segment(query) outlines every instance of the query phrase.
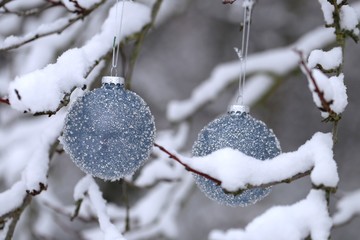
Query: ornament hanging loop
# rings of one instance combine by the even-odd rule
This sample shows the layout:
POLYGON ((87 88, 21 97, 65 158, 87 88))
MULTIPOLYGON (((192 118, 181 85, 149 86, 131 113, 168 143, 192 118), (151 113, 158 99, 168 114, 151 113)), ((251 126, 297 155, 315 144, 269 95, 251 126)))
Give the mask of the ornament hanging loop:
POLYGON ((118 67, 119 51, 119 46, 121 41, 120 37, 121 37, 123 21, 124 12, 125 0, 122 0, 121 15, 120 13, 120 17, 118 13, 119 5, 119 0, 116 0, 116 5, 115 20, 117 24, 116 24, 114 37, 113 41, 112 52, 112 63, 110 73, 111 76, 118 76, 117 65, 118 67), (118 40, 118 44, 117 42, 118 40))
POLYGON ((251 20, 252 14, 252 10, 255 3, 255 0, 244 0, 243 3, 244 12, 243 17, 243 22, 241 26, 242 34, 242 38, 241 49, 239 49, 235 47, 234 49, 240 61, 240 69, 241 71, 239 77, 239 90, 238 97, 236 103, 238 105, 244 106, 244 88, 246 77, 246 69, 248 50, 249 43, 250 29, 251 20))

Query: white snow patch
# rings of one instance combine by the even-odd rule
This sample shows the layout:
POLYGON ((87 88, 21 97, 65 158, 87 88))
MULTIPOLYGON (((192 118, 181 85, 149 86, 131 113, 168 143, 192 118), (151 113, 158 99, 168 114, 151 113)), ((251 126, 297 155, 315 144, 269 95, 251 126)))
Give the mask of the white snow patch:
MULTIPOLYGON (((348 97, 346 91, 346 87, 344 83, 344 77, 343 73, 338 76, 333 76, 329 78, 323 73, 317 69, 313 69, 312 74, 320 91, 324 93, 324 97, 326 101, 331 103, 330 107, 334 112, 338 114, 342 113, 345 109, 348 103, 348 97)), ((309 88, 312 93, 314 104, 319 108, 323 107, 322 106, 318 93, 315 92, 315 86, 313 82, 309 76, 308 77, 309 88)), ((323 112, 321 113, 324 118, 328 117, 328 112, 323 112)))
POLYGON ((92 7, 92 6, 101 2, 101 0, 77 0, 77 1, 81 7, 86 8, 84 9, 88 9, 92 7))
POLYGON ((345 223, 349 221, 353 217, 356 215, 360 215, 360 190, 358 190, 351 193, 344 196, 344 197, 340 199, 336 206, 337 210, 333 217, 333 221, 334 225, 340 225, 345 223))
POLYGON ((319 63, 325 70, 329 70, 337 68, 338 66, 342 64, 342 51, 341 47, 335 47, 329 51, 325 51, 318 49, 311 51, 311 52, 308 58, 308 67, 311 68, 315 68, 319 63))
POLYGON ((348 5, 345 5, 341 7, 340 12, 340 24, 341 28, 351 31, 352 31, 357 35, 359 34, 359 30, 357 27, 357 26, 359 23, 358 17, 356 12, 354 8, 348 5))
POLYGON ((261 240, 265 239, 270 240, 295 240, 304 239, 310 235, 311 239, 316 240, 326 240, 330 235, 330 231, 332 226, 332 222, 327 209, 327 204, 324 191, 318 190, 311 190, 306 199, 299 201, 299 202, 289 206, 279 206, 271 208, 263 214, 254 219, 252 222, 248 224, 244 230, 240 229, 231 229, 225 232, 217 230, 212 231, 210 234, 209 239, 214 240, 232 240, 236 239, 249 240, 261 240))
POLYGON ((2 216, 7 213, 19 207, 23 202, 26 195, 26 187, 23 181, 18 181, 18 182, 14 184, 11 188, 1 193, 0 194, 0 216, 2 216))
POLYGON ((62 111, 57 114, 49 118, 47 122, 43 127, 42 132, 38 135, 37 139, 34 139, 36 146, 34 149, 34 151, 30 157, 26 167, 23 172, 22 177, 26 184, 27 188, 30 192, 35 191, 39 191, 40 187, 39 182, 47 186, 47 180, 49 165, 49 154, 51 145, 56 141, 62 130, 64 122, 65 115, 65 111, 62 111))
POLYGON ((330 25, 334 23, 333 14, 334 10, 334 6, 329 2, 326 0, 319 0, 320 5, 321 3, 321 7, 324 17, 324 21, 325 19, 326 24, 330 25))

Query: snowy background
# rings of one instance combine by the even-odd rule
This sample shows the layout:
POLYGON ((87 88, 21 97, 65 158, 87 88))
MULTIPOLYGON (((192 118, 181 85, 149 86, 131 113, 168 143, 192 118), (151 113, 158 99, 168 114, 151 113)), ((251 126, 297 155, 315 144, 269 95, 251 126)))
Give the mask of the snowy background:
MULTIPOLYGON (((46 116, 35 117, 22 111, 55 110, 62 97, 62 91, 71 91, 73 86, 82 87, 85 83, 89 89, 99 86, 101 75, 109 73, 110 58, 100 63, 85 80, 84 75, 93 62, 110 49, 112 39, 111 18, 107 28, 104 22, 115 1, 106 1, 83 21, 78 21, 61 34, 45 37, 14 50, 0 52, 0 97, 9 97, 14 109, 5 104, 0 104, 0 191, 5 191, 14 186, 13 191, 0 197, 1 214, 13 205, 22 204, 15 201, 27 190, 40 191, 39 182, 47 183, 48 189, 35 197, 23 215, 16 229, 16 239, 100 239, 101 233, 95 217, 100 217, 100 228, 112 236, 123 231, 125 220, 124 187, 121 182, 107 183, 96 180, 97 185, 77 168, 65 153, 55 153, 48 169, 47 152, 61 131, 65 108, 50 119, 46 116), (38 89, 29 92, 29 99, 36 99, 36 103, 29 102, 29 106, 22 105, 15 91, 8 91, 21 85, 26 99, 26 89, 32 85, 19 84, 26 79, 43 81, 38 89), (48 75, 34 71, 55 62, 60 55, 71 48, 76 48, 59 58, 59 69, 48 67, 48 75), (72 222, 68 221, 75 208, 74 201, 84 198, 79 217, 72 222), (103 214, 104 208, 97 184, 110 204, 109 216, 103 214), (99 33, 98 39, 89 44, 88 40, 99 33), (65 67, 74 70, 64 72, 65 67), (55 102, 41 101, 45 98, 55 102), (103 43, 109 38, 109 45, 103 43), (84 197, 84 192, 88 192, 88 197, 84 197), (108 217, 114 224, 110 225, 108 217)), ((178 1, 164 0, 155 26, 146 37, 136 65, 132 81, 132 89, 146 100, 155 116, 158 133, 157 142, 188 156, 192 145, 202 127, 219 115, 225 113, 229 104, 236 96, 238 67, 233 47, 240 47, 241 35, 238 30, 241 17, 241 1, 230 5, 222 5, 221 1, 185 0, 178 1), (188 108, 185 100, 191 98, 193 89, 210 78, 218 84, 210 84, 207 89, 209 105, 198 101, 199 109, 188 108), (224 92, 216 93, 223 86, 224 92)), ((253 14, 248 69, 253 73, 265 73, 252 79, 245 96, 252 105, 250 113, 273 129, 281 144, 283 152, 295 151, 317 132, 331 132, 331 124, 324 123, 313 101, 306 77, 302 73, 291 49, 294 45, 299 47, 308 55, 313 48, 331 49, 332 40, 326 32, 315 30, 325 24, 319 1, 279 1, 258 1, 253 14)), ((242 229, 256 217, 275 205, 293 204, 302 200, 297 206, 310 209, 314 207, 306 199, 322 199, 321 193, 311 189, 312 185, 309 176, 291 183, 274 186, 270 195, 256 204, 243 208, 233 208, 219 205, 205 197, 194 185, 190 173, 155 149, 151 164, 145 165, 141 176, 126 187, 129 193, 131 231, 124 236, 130 239, 207 239, 211 231, 211 238, 217 239, 213 229, 225 230, 233 228, 242 229), (175 179, 174 183, 161 183, 153 187, 146 186, 157 184, 148 179, 175 179)), ((333 149, 340 179, 337 192, 331 198, 331 215, 336 211, 336 203, 348 193, 360 188, 359 170, 360 142, 358 127, 360 120, 358 89, 360 84, 357 80, 359 73, 360 50, 352 40, 346 42, 344 71, 349 103, 339 124, 338 142, 333 149)), ((54 20, 73 17, 62 7, 55 7, 42 14, 41 18, 29 17, 25 21, 13 14, 0 13, 0 50, 22 39, 4 39, 12 34, 20 36, 37 31, 39 24, 50 23, 58 27, 65 23, 54 20)), ((125 18, 123 34, 127 35, 138 31, 149 19, 151 1, 142 0, 125 10, 129 16, 125 18)), ((359 217, 344 226, 333 228, 332 239, 359 239, 359 217)), ((8 4, 8 9, 26 9, 43 1, 15 0, 8 4)), ((103 3, 103 1, 78 1, 85 8, 91 7, 91 3, 103 3)), ((349 196, 356 200, 338 206, 349 206, 360 198, 358 193, 349 196)), ((67 1, 63 1, 70 10, 74 10, 74 5, 67 1)), ((359 2, 350 1, 360 14, 359 2)), ((82 94, 79 89, 72 93, 72 99, 82 94)), ((44 26, 40 31, 46 31, 48 26, 44 26)), ((333 220, 341 221, 341 215, 333 220)))

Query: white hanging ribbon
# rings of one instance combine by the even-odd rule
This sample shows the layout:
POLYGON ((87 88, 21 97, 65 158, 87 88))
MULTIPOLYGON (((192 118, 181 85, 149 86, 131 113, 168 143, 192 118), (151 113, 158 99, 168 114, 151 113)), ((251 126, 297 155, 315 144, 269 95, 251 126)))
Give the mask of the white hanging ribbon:
POLYGON ((116 3, 116 11, 115 16, 117 24, 115 30, 114 38, 113 43, 112 62, 112 64, 110 72, 111 76, 118 76, 117 66, 118 64, 119 53, 120 37, 122 32, 122 28, 123 18, 124 12, 125 0, 122 0, 122 6, 121 15, 119 16, 118 12, 119 4, 119 0, 117 0, 116 3), (119 39, 119 43, 117 44, 116 45, 117 39, 119 39), (118 28, 118 32, 117 30, 118 28))
POLYGON ((243 3, 244 13, 243 17, 242 32, 242 39, 241 50, 235 47, 234 49, 238 56, 240 61, 241 67, 241 72, 239 78, 239 94, 237 100, 237 104, 242 105, 244 105, 244 88, 246 77, 246 65, 248 52, 249 40, 250 30, 252 11, 255 0, 244 0, 243 3))

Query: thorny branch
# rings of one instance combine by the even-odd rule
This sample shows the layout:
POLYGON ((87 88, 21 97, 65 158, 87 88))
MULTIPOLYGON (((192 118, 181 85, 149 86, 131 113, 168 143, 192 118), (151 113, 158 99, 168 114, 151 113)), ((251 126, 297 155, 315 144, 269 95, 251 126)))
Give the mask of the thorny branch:
MULTIPOLYGON (((174 154, 172 153, 164 147, 154 142, 154 146, 158 148, 165 153, 172 159, 184 166, 187 171, 197 174, 210 180, 214 182, 218 185, 221 185, 222 181, 211 176, 207 174, 201 172, 197 170, 182 162, 181 159, 174 154)), ((240 194, 243 190, 260 187, 265 188, 275 185, 283 183, 289 183, 306 176, 311 174, 312 168, 302 173, 299 173, 289 178, 281 180, 263 184, 257 186, 248 184, 245 189, 239 189, 239 191, 235 192, 230 192, 228 193, 236 194, 240 194)), ((316 187, 319 188, 323 188, 321 187, 316 187)))

